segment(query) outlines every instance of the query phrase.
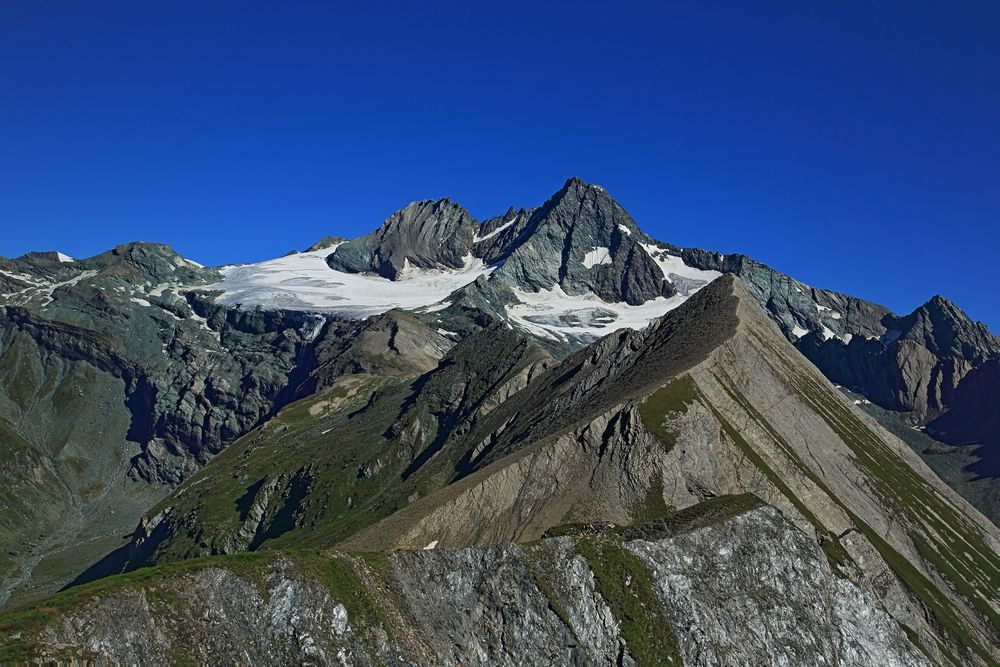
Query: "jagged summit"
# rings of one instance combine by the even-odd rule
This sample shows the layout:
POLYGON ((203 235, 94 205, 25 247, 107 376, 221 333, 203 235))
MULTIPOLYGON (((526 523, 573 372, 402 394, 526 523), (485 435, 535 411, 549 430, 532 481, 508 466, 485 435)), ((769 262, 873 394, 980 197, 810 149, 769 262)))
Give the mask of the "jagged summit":
POLYGON ((479 225, 464 208, 448 199, 416 201, 390 216, 376 231, 351 241, 318 245, 303 253, 259 264, 224 268, 224 280, 212 288, 221 291, 220 302, 240 306, 322 311, 360 318, 395 307, 436 312, 456 304, 497 318, 560 344, 576 345, 623 327, 640 327, 671 309, 721 273, 689 266, 675 247, 653 241, 603 188, 572 178, 538 209, 513 209, 479 225))
POLYGON ((466 209, 448 199, 415 201, 389 217, 375 232, 338 246, 326 261, 332 269, 352 273, 372 272, 391 280, 401 279, 406 268, 455 270, 465 268, 470 260, 472 244, 477 230, 477 225, 466 209))
POLYGON ((1000 357, 1000 338, 993 336, 985 325, 974 321, 954 303, 942 296, 936 295, 905 317, 887 317, 887 326, 899 332, 898 339, 918 342, 936 355, 957 357, 978 364, 988 359, 1000 357))
POLYGON ((492 253, 491 257, 504 262, 495 279, 502 280, 511 288, 532 292, 557 288, 571 296, 592 294, 607 302, 621 302, 635 306, 659 297, 667 298, 677 293, 650 253, 651 240, 639 230, 633 219, 604 189, 574 178, 535 211, 526 223, 524 232, 508 247, 492 253))

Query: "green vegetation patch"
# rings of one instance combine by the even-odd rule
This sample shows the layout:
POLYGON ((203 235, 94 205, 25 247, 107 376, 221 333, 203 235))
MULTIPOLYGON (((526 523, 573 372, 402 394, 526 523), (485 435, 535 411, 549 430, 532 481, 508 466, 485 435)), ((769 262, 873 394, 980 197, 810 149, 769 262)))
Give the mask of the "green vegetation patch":
MULTIPOLYGON (((305 574, 324 585, 334 599, 345 607, 352 626, 362 639, 367 634, 365 630, 380 626, 391 636, 392 627, 380 606, 358 576, 351 556, 341 553, 325 553, 301 550, 290 550, 284 552, 292 561, 299 574, 305 574)), ((370 563, 374 572, 385 571, 385 567, 377 555, 373 554, 370 563)))
POLYGON ((567 629, 575 635, 575 630, 567 610, 563 602, 563 598, 556 589, 554 582, 558 581, 559 577, 558 573, 562 565, 550 558, 543 548, 535 547, 523 550, 524 557, 523 561, 538 588, 547 599, 549 607, 556 615, 567 629))
POLYGON ((621 535, 627 541, 639 539, 646 540, 656 540, 668 538, 720 523, 766 504, 751 492, 746 494, 718 496, 644 524, 622 530, 621 535))
POLYGON ((672 625, 666 617, 656 593, 650 572, 635 555, 628 551, 618 537, 608 535, 581 538, 577 543, 577 549, 587 560, 594 574, 597 588, 618 621, 629 652, 639 667, 684 664, 672 625))
POLYGON ((639 406, 639 413, 645 428, 662 442, 668 452, 676 445, 677 434, 663 425, 670 414, 686 413, 689 404, 697 399, 696 389, 693 381, 690 376, 684 375, 672 380, 645 399, 639 406))
POLYGON ((671 511, 663 500, 664 488, 661 474, 657 474, 652 479, 644 500, 633 508, 631 525, 642 525, 667 516, 671 511))

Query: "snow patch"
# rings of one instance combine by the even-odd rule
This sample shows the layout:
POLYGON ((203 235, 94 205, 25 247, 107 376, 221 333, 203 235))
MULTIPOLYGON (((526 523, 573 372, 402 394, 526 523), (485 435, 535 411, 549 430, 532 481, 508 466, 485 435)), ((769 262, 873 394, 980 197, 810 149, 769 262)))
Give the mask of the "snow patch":
POLYGON ((628 227, 623 224, 618 224, 618 229, 623 233, 626 235, 630 236, 632 232, 631 231, 628 227))
POLYGON ((189 319, 199 323, 201 327, 207 331, 210 334, 221 344, 221 333, 211 328, 206 318, 199 315, 192 310, 189 319))
POLYGON ((497 235, 501 232, 510 227, 517 221, 518 217, 516 214, 511 220, 501 225, 492 231, 485 235, 481 236, 476 235, 473 240, 474 243, 478 243, 484 241, 497 235))
POLYGON ((446 300, 440 303, 434 304, 421 308, 421 312, 429 313, 433 312, 437 312, 447 308, 452 304, 446 300))
POLYGON ((71 263, 75 261, 74 258, 65 254, 60 252, 55 252, 56 256, 59 262, 64 263, 71 263))
POLYGON ((682 293, 689 295, 699 288, 721 276, 721 272, 710 270, 701 270, 687 265, 680 256, 674 255, 654 244, 640 244, 647 253, 659 266, 665 278, 671 282, 682 293))
POLYGON ((669 298, 658 297, 635 307, 623 302, 607 302, 591 292, 580 295, 568 295, 557 285, 550 289, 532 293, 513 290, 521 303, 506 306, 506 314, 518 327, 535 335, 557 341, 566 341, 571 337, 592 339, 600 337, 622 328, 643 329, 653 320, 674 309, 688 299, 687 295, 679 294, 669 298))
POLYGON ((835 311, 832 308, 818 304, 815 304, 817 310, 821 313, 831 313, 826 317, 830 317, 831 319, 840 320, 842 316, 839 312, 835 311))
POLYGON ((792 334, 796 340, 808 334, 809 331, 797 325, 792 327, 792 334))
POLYGON ((131 297, 130 300, 132 302, 145 307, 150 307, 152 304, 145 299, 140 298, 136 297, 131 297))
POLYGON ((454 337, 459 337, 458 333, 442 329, 443 328, 439 328, 436 330, 440 335, 454 337))
POLYGON ((834 332, 824 325, 822 328, 822 335, 825 341, 835 337, 834 332))
POLYGON ((424 547, 423 546, 423 550, 434 550, 437 546, 439 542, 439 540, 434 540, 424 547))
POLYGON ((304 339, 311 342, 317 338, 321 332, 326 320, 320 319, 313 323, 313 325, 310 329, 308 324, 304 325, 303 326, 301 333, 304 339))
POLYGON ((586 253, 582 263, 585 267, 589 269, 597 265, 611 264, 612 260, 610 256, 610 250, 608 247, 598 246, 586 253))
POLYGON ((332 252, 328 249, 299 253, 255 264, 222 267, 222 282, 201 289, 222 291, 217 301, 222 304, 264 308, 337 313, 353 317, 364 318, 396 308, 412 310, 438 304, 438 310, 449 305, 440 303, 453 292, 482 276, 489 276, 496 267, 486 267, 481 259, 468 255, 462 269, 422 269, 406 266, 396 282, 373 274, 355 274, 337 271, 329 267, 325 260, 332 252))

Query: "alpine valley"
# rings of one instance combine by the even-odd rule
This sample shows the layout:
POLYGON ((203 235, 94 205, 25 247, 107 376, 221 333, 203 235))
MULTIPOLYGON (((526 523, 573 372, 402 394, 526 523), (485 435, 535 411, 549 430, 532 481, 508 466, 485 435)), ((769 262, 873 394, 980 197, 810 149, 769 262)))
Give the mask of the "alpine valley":
POLYGON ((939 295, 909 314, 805 284, 746 257, 676 246, 650 238, 602 187, 572 178, 544 204, 479 222, 450 199, 411 203, 360 239, 324 238, 310 248, 257 264, 205 268, 162 245, 137 241, 84 260, 38 251, 0 265, 0 662, 424 665, 1000 665, 1000 339, 939 295))

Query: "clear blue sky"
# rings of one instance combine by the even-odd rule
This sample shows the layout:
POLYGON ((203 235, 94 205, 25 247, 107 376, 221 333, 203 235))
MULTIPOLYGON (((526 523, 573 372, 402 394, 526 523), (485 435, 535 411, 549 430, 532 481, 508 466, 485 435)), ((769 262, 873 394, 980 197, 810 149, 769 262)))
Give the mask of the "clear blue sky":
POLYGON ((834 2, 546 3, 411 2, 391 3, 276 1, 204 2, 5 0, 0 9, 0 255, 16 256, 30 249, 55 249, 85 257, 127 240, 161 240, 203 264, 259 260, 309 245, 323 234, 358 235, 410 200, 450 196, 482 220, 513 205, 536 206, 573 174, 605 186, 652 236, 674 243, 748 254, 812 284, 852 293, 906 312, 938 292, 1000 330, 1000 2, 834 2))

